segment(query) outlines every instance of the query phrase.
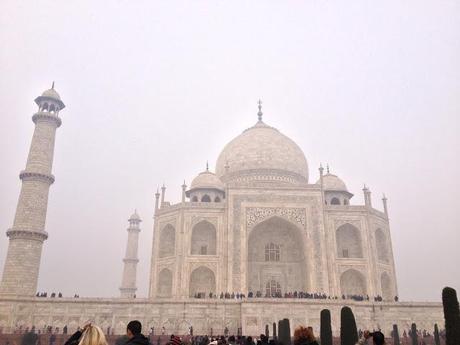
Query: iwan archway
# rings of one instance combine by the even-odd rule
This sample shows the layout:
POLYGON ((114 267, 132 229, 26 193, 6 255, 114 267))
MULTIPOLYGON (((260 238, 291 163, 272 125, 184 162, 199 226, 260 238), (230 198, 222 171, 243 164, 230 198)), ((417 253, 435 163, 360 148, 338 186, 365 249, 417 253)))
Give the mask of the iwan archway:
POLYGON ((270 296, 281 293, 299 291, 308 291, 306 270, 307 264, 305 246, 301 231, 297 226, 286 220, 280 217, 274 216, 256 225, 250 232, 247 245, 248 261, 247 286, 249 291, 255 294, 259 292, 264 296, 270 296))

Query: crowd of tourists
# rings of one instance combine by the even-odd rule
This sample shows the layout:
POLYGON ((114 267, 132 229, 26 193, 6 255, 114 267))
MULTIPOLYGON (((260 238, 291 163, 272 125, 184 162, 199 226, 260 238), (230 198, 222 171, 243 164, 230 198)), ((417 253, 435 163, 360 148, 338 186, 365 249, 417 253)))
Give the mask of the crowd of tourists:
MULTIPOLYGON (((193 327, 189 327, 189 336, 182 338, 176 335, 168 336, 166 345, 282 345, 277 338, 270 338, 263 333, 258 337, 229 335, 228 327, 224 329, 224 335, 218 336, 207 335, 199 336, 193 336, 193 327)), ((68 338, 64 345, 108 345, 107 337, 101 328, 88 322, 68 338)), ((153 345, 149 338, 153 335, 154 330, 150 329, 149 337, 144 336, 142 333, 142 325, 138 320, 134 320, 127 323, 126 335, 120 339, 124 341, 117 341, 116 345, 153 345)), ((318 345, 312 327, 307 327, 299 326, 294 330, 293 345, 318 345)), ((367 331, 360 331, 360 339, 357 345, 364 345, 370 337, 375 345, 384 345, 384 335, 379 331, 371 333, 367 331)), ((33 329, 25 334, 35 338, 28 339, 27 344, 38 344, 38 337, 33 329)), ((51 328, 46 330, 51 332, 51 328)), ((68 333, 66 329, 63 333, 68 333)), ((54 344, 50 339, 50 344, 54 344)), ((164 328, 162 333, 164 334, 164 328)))
MULTIPOLYGON (((60 292, 57 293, 53 292, 49 295, 50 298, 62 298, 63 296, 64 295, 60 292)), ((36 297, 41 297, 45 298, 48 297, 48 293, 49 292, 37 292, 36 295, 36 297)), ((78 294, 74 294, 74 298, 79 298, 80 296, 78 294)))
MULTIPOLYGON (((327 299, 332 300, 337 300, 340 298, 336 296, 330 296, 326 294, 322 293, 312 293, 300 291, 289 292, 285 292, 284 294, 279 291, 271 294, 267 293, 265 295, 260 291, 255 292, 250 291, 247 296, 247 298, 245 294, 238 292, 237 293, 221 292, 220 294, 216 294, 212 292, 206 293, 195 293, 193 297, 200 299, 206 298, 215 299, 233 299, 256 298, 291 298, 314 299, 319 299, 323 300, 327 299)), ((365 301, 369 301, 372 299, 367 295, 363 295, 353 294, 345 295, 345 294, 340 297, 344 300, 365 301)), ((374 302, 383 302, 383 297, 379 295, 372 297, 374 302)), ((393 301, 398 302, 399 300, 398 296, 395 296, 393 301)))

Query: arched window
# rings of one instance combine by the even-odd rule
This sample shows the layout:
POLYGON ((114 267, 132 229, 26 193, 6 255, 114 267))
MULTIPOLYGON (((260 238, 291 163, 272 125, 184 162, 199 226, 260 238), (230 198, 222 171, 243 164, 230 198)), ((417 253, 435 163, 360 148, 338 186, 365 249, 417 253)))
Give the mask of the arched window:
POLYGON ((192 201, 193 202, 198 202, 198 197, 197 196, 193 196, 192 201))
POLYGON ((49 108, 50 113, 51 112, 54 112, 55 111, 55 107, 54 104, 51 104, 49 108))
POLYGON ((219 202, 222 200, 217 196, 216 196, 214 200, 214 202, 218 203, 219 202))
POLYGON ((280 295, 281 293, 281 287, 280 283, 274 280, 271 280, 266 283, 266 296, 269 297, 275 297, 280 295))
POLYGON ((340 200, 337 198, 335 197, 331 199, 331 205, 340 205, 340 200))
POLYGON ((42 109, 42 111, 48 111, 48 103, 44 103, 42 109))
POLYGON ((379 261, 387 263, 389 262, 389 256, 388 243, 387 238, 382 229, 378 228, 375 233, 375 237, 377 252, 377 256, 379 261))
POLYGON ((209 195, 205 194, 201 199, 201 202, 211 202, 211 199, 209 195))
POLYGON ((270 244, 266 244, 265 249, 265 261, 273 261, 277 262, 280 261, 280 246, 273 243, 268 243, 270 244))

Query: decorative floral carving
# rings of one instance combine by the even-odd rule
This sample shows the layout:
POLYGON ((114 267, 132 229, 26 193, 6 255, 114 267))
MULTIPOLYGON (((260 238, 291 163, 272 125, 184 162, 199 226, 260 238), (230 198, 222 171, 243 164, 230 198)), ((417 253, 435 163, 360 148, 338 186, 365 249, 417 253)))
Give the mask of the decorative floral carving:
POLYGON ((353 219, 335 219, 334 223, 335 225, 335 229, 345 224, 349 224, 354 226, 359 229, 361 228, 361 224, 359 220, 353 219))
POLYGON ((286 219, 299 225, 304 229, 306 228, 306 213, 304 208, 283 208, 261 207, 251 207, 246 209, 246 216, 247 228, 250 229, 262 221, 270 217, 274 216, 278 216, 286 219))

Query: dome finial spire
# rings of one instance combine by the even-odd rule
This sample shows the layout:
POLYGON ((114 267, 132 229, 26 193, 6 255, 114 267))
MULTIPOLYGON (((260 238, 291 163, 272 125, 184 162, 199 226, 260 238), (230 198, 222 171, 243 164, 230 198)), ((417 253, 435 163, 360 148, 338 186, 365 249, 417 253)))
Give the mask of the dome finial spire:
POLYGON ((55 82, 53 80, 51 89, 54 89, 54 86, 55 82))
POLYGON ((206 162, 206 170, 208 173, 209 169, 209 164, 207 160, 206 162))
POLYGON ((331 173, 330 172, 329 164, 328 163, 326 168, 327 170, 327 174, 331 173))
POLYGON ((259 98, 258 103, 258 114, 257 112, 258 117, 258 121, 262 121, 263 112, 262 111, 262 102, 259 98))

